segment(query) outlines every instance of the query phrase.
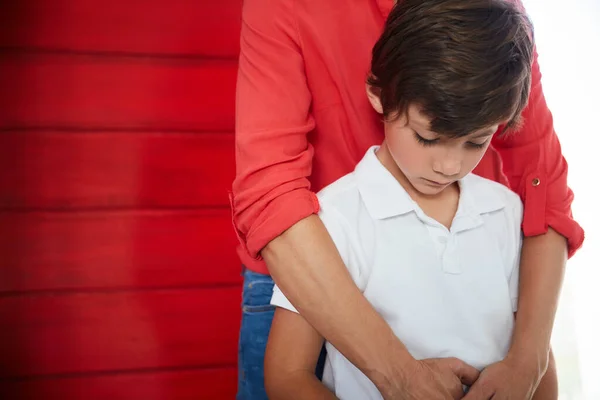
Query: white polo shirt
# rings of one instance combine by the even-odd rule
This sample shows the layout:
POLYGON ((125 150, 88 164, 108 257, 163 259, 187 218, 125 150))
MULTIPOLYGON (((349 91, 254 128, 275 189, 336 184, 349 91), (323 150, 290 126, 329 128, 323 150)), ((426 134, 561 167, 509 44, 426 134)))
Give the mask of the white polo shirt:
MULTIPOLYGON (((517 303, 519 263, 521 242, 522 203, 517 195, 501 184, 470 174, 460 181, 460 197, 457 211, 450 230, 424 213, 375 155, 376 147, 371 147, 352 173, 341 178, 318 193, 321 209, 319 214, 357 286, 416 359, 447 357, 456 357, 477 368, 481 369, 504 358, 509 348, 517 303)), ((323 382, 342 400, 382 398, 371 381, 328 342, 323 382)), ((297 312, 276 286, 270 303, 297 312)))

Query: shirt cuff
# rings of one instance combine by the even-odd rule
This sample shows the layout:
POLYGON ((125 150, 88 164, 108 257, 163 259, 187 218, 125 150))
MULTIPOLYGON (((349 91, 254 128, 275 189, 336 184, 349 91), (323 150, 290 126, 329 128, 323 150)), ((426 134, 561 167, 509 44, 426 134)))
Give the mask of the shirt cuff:
POLYGON ((569 259, 582 245, 585 237, 584 231, 581 227, 573 218, 570 207, 573 200, 573 192, 567 188, 565 199, 560 207, 552 207, 547 204, 547 178, 542 174, 534 173, 526 176, 524 199, 524 211, 522 228, 524 235, 528 237, 545 234, 550 227, 567 239, 568 243, 568 255, 569 259))
POLYGON ((316 194, 306 189, 299 189, 283 194, 272 201, 265 207, 252 225, 246 236, 234 225, 235 231, 243 251, 247 253, 251 258, 258 260, 263 260, 259 253, 267 244, 299 221, 319 211, 319 204, 316 194))

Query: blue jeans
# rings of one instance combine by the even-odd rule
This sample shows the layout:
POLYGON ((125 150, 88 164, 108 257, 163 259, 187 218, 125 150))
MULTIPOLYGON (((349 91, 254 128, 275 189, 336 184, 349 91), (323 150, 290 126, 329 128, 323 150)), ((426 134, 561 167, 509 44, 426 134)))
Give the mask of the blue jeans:
POLYGON ((244 279, 242 297, 242 317, 240 331, 238 362, 238 387, 237 400, 267 400, 264 384, 264 355, 275 307, 270 304, 274 282, 270 276, 256 273, 244 268, 243 275, 244 279))
MULTIPOLYGON (((270 304, 274 282, 270 276, 257 273, 244 268, 243 274, 244 280, 242 298, 242 318, 240 330, 238 361, 238 387, 237 400, 267 400, 264 384, 264 355, 270 329, 274 314, 275 307, 270 304)), ((322 371, 326 354, 323 347, 316 372, 319 379, 322 375, 322 371)))

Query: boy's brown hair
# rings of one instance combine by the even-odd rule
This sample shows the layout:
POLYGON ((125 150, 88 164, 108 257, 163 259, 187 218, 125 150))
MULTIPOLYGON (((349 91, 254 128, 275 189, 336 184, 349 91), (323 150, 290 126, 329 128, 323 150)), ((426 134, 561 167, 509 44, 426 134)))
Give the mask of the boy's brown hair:
POLYGON ((533 28, 523 10, 509 0, 399 0, 387 19, 383 33, 374 47, 372 53, 371 74, 367 81, 379 96, 382 104, 385 118, 394 118, 406 111, 409 104, 417 104, 425 114, 432 119, 430 129, 437 133, 454 137, 463 136, 491 125, 506 121, 506 128, 516 128, 520 121, 520 115, 528 100, 531 82, 531 68, 533 60, 533 28))

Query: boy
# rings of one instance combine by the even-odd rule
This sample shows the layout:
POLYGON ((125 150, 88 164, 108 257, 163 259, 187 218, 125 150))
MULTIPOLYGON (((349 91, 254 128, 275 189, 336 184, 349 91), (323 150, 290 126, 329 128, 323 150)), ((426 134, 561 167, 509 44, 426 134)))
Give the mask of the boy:
MULTIPOLYGON (((369 149, 354 171, 319 192, 320 216, 358 287, 382 316, 416 359, 457 357, 479 370, 507 356, 517 304, 518 272, 521 237, 522 205, 518 196, 504 186, 471 174, 485 153, 495 132, 515 128, 528 99, 533 55, 532 27, 518 8, 503 0, 405 0, 394 8, 374 49, 366 94, 374 109, 384 117, 385 139, 381 146, 369 149)), ((377 399, 382 398, 372 382, 329 343, 325 343, 328 351, 322 384, 313 373, 324 339, 302 318, 276 287, 271 302, 277 306, 265 358, 265 382, 270 398, 304 398, 377 399)), ((478 377, 474 369, 462 382, 469 385, 478 377)), ((463 393, 449 393, 459 399, 463 393)))

